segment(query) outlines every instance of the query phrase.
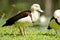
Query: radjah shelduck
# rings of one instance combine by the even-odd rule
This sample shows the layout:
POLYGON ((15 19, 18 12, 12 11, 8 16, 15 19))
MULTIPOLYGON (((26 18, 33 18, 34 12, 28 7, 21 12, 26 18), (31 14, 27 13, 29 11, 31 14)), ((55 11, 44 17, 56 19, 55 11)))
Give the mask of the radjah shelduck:
POLYGON ((25 26, 30 26, 30 24, 34 24, 32 23, 38 20, 40 16, 40 12, 43 12, 43 10, 41 9, 39 4, 34 4, 32 5, 30 10, 27 10, 23 11, 16 15, 8 19, 4 25, 1 27, 10 26, 8 25, 18 24, 19 22, 19 26, 18 27, 22 35, 25 35, 26 33, 24 29, 25 26), (22 26, 23 24, 23 28, 22 26))
POLYGON ((57 30, 60 30, 60 8, 59 10, 55 10, 53 17, 51 18, 49 23, 48 27, 49 31, 51 29, 54 29, 57 33, 57 30))

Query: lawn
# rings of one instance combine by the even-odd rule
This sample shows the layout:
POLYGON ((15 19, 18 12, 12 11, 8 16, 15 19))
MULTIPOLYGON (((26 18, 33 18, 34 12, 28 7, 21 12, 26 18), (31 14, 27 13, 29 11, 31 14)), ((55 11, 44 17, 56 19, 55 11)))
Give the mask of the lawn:
MULTIPOLYGON (((60 40, 60 33, 56 34, 54 29, 48 30, 47 28, 38 26, 30 27, 26 27, 26 32, 27 32, 25 36, 20 35, 18 28, 14 27, 14 25, 11 26, 3 27, 0 26, 0 40, 60 40)), ((0 25, 2 25, 4 20, 2 21, 0 21, 1 24, 0 25)))

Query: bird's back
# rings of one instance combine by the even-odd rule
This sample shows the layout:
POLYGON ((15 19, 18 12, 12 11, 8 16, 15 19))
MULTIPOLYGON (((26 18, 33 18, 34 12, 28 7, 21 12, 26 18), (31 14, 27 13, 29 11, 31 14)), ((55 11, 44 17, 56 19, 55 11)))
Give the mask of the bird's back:
POLYGON ((15 23, 16 21, 20 19, 28 16, 28 14, 32 13, 31 12, 30 10, 26 10, 22 12, 21 12, 18 14, 8 19, 4 25, 3 26, 11 25, 15 23))

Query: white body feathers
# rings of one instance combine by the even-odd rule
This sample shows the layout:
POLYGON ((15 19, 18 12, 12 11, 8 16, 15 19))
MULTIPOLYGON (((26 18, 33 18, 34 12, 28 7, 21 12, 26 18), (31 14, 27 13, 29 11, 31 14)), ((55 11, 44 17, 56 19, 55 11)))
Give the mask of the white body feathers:
POLYGON ((20 21, 21 22, 25 22, 25 21, 30 22, 34 21, 33 22, 38 20, 40 15, 39 12, 35 11, 30 13, 32 14, 32 21, 31 18, 29 15, 26 17, 18 20, 18 23, 20 21))
POLYGON ((38 20, 40 15, 40 13, 36 11, 35 11, 31 13, 32 15, 32 20, 33 22, 38 20))
POLYGON ((28 15, 27 17, 19 19, 18 22, 27 22, 25 21, 29 22, 32 22, 31 19, 30 15, 29 17, 28 15))
POLYGON ((29 15, 26 17, 19 20, 17 21, 23 22, 27 21, 28 22, 32 22, 33 21, 34 22, 38 20, 40 16, 40 13, 37 11, 43 12, 43 9, 42 11, 39 4, 33 4, 31 7, 31 9, 32 21, 31 18, 29 15))
POLYGON ((56 10, 54 13, 54 16, 58 21, 60 24, 60 10, 56 10))

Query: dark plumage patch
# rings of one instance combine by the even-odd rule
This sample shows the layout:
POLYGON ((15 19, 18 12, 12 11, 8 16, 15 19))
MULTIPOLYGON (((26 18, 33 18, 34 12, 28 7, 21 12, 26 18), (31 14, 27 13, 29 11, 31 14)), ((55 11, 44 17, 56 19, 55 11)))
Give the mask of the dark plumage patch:
POLYGON ((55 20, 54 15, 50 20, 49 24, 47 29, 51 29, 50 24, 50 23, 54 18, 55 20))
MULTIPOLYGON (((54 18, 54 15, 50 20, 50 22, 54 19, 57 24, 60 25, 60 23, 56 20, 58 19, 54 18)), ((52 29, 50 26, 50 24, 49 22, 48 29, 52 29)))
POLYGON ((14 24, 16 21, 20 19, 28 16, 28 14, 31 18, 32 19, 31 11, 30 10, 26 10, 22 12, 21 12, 18 14, 8 19, 4 25, 2 27, 14 24))
POLYGON ((49 30, 52 29, 49 24, 48 28, 49 30))

